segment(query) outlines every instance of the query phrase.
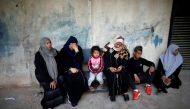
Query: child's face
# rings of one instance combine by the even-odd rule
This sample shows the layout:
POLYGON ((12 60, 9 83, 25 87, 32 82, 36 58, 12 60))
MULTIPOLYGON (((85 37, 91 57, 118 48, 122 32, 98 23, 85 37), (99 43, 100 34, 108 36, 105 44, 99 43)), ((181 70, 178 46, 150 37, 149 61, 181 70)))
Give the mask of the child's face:
POLYGON ((141 57, 142 53, 142 52, 138 50, 134 52, 134 57, 135 59, 139 59, 141 57))
POLYGON ((93 52, 93 57, 97 58, 98 57, 100 56, 100 52, 96 50, 93 52))

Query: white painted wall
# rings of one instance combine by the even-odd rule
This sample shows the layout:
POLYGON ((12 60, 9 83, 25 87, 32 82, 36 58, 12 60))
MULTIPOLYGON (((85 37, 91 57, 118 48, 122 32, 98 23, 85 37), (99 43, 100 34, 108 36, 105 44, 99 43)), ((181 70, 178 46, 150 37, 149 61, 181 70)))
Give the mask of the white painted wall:
POLYGON ((34 67, 33 62, 35 53, 39 47, 39 41, 41 37, 47 36, 51 38, 53 43, 53 46, 59 50, 64 44, 70 35, 76 36, 79 40, 80 45, 85 49, 89 49, 93 45, 99 45, 102 47, 116 35, 121 35, 125 37, 125 41, 131 52, 136 45, 143 45, 144 49, 143 57, 156 62, 160 54, 166 49, 168 38, 169 29, 172 4, 172 0, 14 0, 10 1, 6 0, 1 0, 0 3, 0 81, 1 79, 0 85, 25 85, 30 84, 36 81, 34 74, 34 67))

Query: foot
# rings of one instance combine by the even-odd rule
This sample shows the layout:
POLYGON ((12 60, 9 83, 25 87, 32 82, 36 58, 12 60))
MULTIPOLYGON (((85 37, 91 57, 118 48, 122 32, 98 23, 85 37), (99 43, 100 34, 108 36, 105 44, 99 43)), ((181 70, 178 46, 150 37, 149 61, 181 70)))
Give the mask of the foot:
POLYGON ((110 96, 110 100, 113 102, 117 101, 116 100, 115 96, 110 96))
POLYGON ((95 91, 95 88, 93 87, 89 87, 90 91, 93 92, 95 91))
POLYGON ((135 100, 139 99, 140 93, 140 91, 136 90, 134 90, 133 93, 133 100, 135 100))
POLYGON ((78 104, 76 103, 71 103, 71 102, 68 97, 68 103, 71 104, 72 107, 74 107, 78 104))
POLYGON ((127 94, 123 94, 124 100, 125 101, 129 101, 129 95, 127 94))
POLYGON ((71 103, 72 107, 76 107, 77 105, 77 103, 71 103))
POLYGON ((152 90, 151 89, 151 85, 147 85, 145 86, 145 90, 147 94, 147 95, 151 95, 152 90))

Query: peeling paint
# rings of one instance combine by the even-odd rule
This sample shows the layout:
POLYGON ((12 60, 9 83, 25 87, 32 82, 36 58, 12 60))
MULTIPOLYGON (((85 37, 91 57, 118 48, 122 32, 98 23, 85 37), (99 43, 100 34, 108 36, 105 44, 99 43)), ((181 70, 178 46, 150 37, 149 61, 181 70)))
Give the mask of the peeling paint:
POLYGON ((142 45, 144 48, 144 56, 155 62, 156 58, 164 51, 163 48, 166 48, 169 29, 169 23, 172 4, 172 0, 158 0, 156 1, 148 0, 148 2, 133 0, 121 0, 117 1, 113 0, 92 0, 76 0, 60 0, 56 2, 51 0, 13 0, 9 1, 5 0, 1 0, 0 3, 0 70, 1 68, 0 77, 1 82, 0 85, 5 84, 28 84, 32 82, 36 82, 34 71, 35 68, 33 62, 35 53, 39 48, 39 42, 41 38, 45 36, 50 37, 55 48, 59 50, 62 48, 69 36, 75 36, 79 40, 79 44, 84 48, 86 61, 89 55, 89 50, 93 44, 102 47, 116 35, 121 35, 125 37, 125 41, 131 51, 136 45, 142 45), (154 10, 150 8, 154 6, 154 10))

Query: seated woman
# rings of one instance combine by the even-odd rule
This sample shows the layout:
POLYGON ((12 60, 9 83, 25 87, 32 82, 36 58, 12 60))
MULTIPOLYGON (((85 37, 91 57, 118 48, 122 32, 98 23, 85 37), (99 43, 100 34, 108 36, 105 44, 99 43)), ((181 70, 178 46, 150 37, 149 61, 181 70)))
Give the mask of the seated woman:
POLYGON ((132 82, 132 78, 129 75, 126 68, 128 61, 128 60, 130 56, 129 52, 127 48, 124 44, 124 38, 120 36, 118 37, 116 37, 113 42, 111 42, 104 47, 107 49, 104 49, 105 53, 104 54, 105 69, 104 72, 107 79, 108 86, 110 99, 112 101, 116 101, 115 96, 120 94, 123 95, 125 101, 129 99, 128 94, 127 94, 129 86, 134 90, 133 97, 134 100, 138 99, 140 93, 136 88, 134 82, 132 82))
POLYGON ((154 83, 158 90, 158 92, 162 92, 167 93, 166 87, 167 88, 171 87, 172 88, 176 88, 178 89, 181 85, 182 83, 178 76, 181 70, 182 62, 183 64, 183 59, 180 53, 179 52, 179 47, 177 45, 173 44, 171 44, 168 48, 165 53, 161 55, 159 60, 157 72, 154 81, 154 83))
POLYGON ((64 103, 65 93, 63 85, 63 81, 63 77, 59 77, 60 71, 59 56, 58 52, 52 47, 51 40, 48 38, 45 37, 41 39, 39 51, 35 54, 35 58, 34 63, 36 68, 35 70, 35 74, 37 79, 44 90, 44 96, 41 102, 41 104, 44 109, 51 108, 52 108, 62 103, 64 103), (60 85, 61 83, 62 85, 60 85))
POLYGON ((64 72, 65 77, 65 81, 68 94, 68 100, 74 108, 77 105, 84 91, 86 91, 88 87, 87 82, 87 80, 83 72, 82 66, 83 60, 83 55, 82 48, 78 45, 78 41, 75 37, 71 36, 70 37, 64 46, 61 50, 60 52, 61 56, 61 60, 63 64, 62 63, 64 69, 65 70, 61 72, 64 72))

